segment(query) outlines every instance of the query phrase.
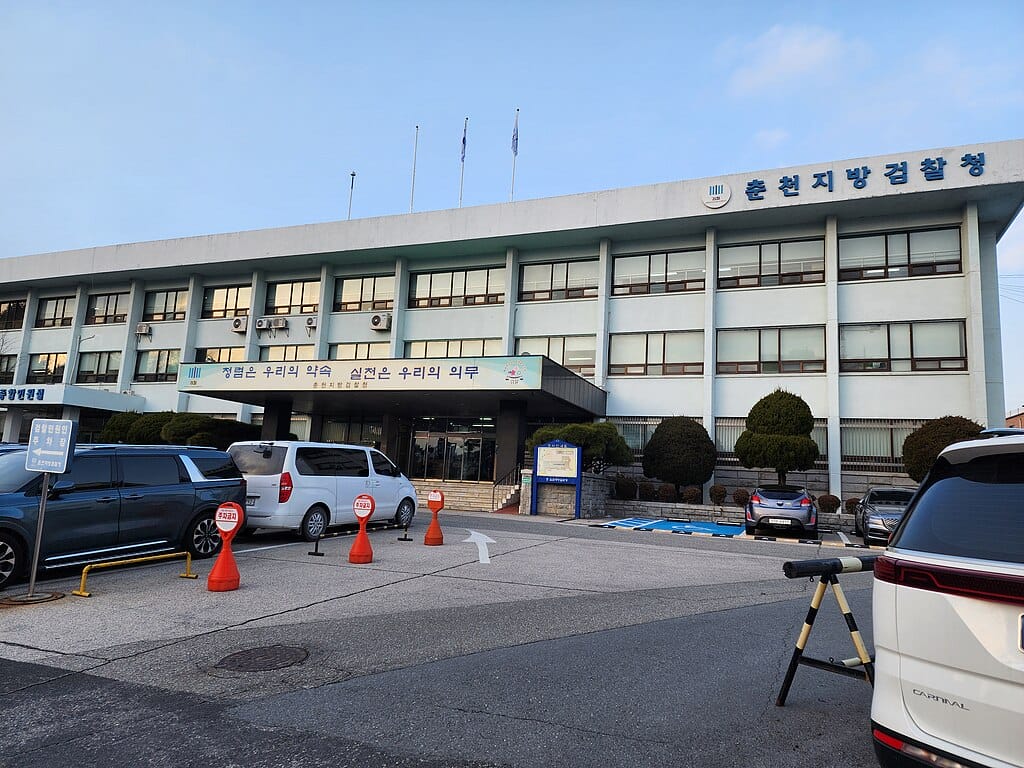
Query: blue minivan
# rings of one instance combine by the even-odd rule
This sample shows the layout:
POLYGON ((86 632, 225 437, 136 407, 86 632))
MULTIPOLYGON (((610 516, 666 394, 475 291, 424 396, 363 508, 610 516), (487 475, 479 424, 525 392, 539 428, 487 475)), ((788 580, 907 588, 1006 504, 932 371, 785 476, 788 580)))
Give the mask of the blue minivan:
MULTIPOLYGON (((199 447, 101 445, 77 447, 71 467, 65 474, 51 476, 39 559, 40 569, 46 570, 151 554, 187 550, 199 558, 214 555, 222 543, 213 518, 220 503, 234 502, 245 508, 245 480, 226 451, 199 447)), ((27 574, 35 540, 42 481, 41 474, 25 470, 25 446, 0 452, 0 587, 27 574)))

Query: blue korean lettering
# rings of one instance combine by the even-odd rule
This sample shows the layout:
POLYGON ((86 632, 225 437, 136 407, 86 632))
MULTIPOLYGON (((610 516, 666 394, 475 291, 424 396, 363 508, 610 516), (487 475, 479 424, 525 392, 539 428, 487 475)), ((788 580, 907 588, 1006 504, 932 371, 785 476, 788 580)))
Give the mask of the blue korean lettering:
POLYGON ((764 180, 760 179, 753 179, 747 182, 745 193, 749 201, 755 201, 764 200, 763 194, 767 191, 767 188, 764 180))
POLYGON ((829 171, 818 173, 814 173, 814 182, 811 188, 825 187, 829 193, 833 191, 833 170, 827 170, 829 171))
POLYGON ((921 171, 927 181, 943 180, 944 176, 944 166, 948 163, 941 156, 937 158, 925 158, 921 163, 921 171))
POLYGON ((800 179, 799 174, 795 174, 792 176, 784 176, 780 178, 779 188, 783 193, 784 196, 798 196, 800 179))
POLYGON ((45 389, 40 388, 36 390, 36 397, 37 401, 42 401, 44 398, 45 389))
POLYGON ((861 168, 846 169, 846 173, 847 179, 853 181, 853 186, 857 189, 862 189, 866 187, 868 182, 867 179, 871 172, 870 168, 866 166, 859 167, 861 168))
POLYGON ((885 164, 886 170, 884 174, 888 179, 891 185, 907 184, 908 176, 908 164, 905 160, 901 162, 885 164))
POLYGON ((970 175, 977 177, 984 173, 985 157, 985 153, 981 152, 975 155, 968 153, 963 155, 961 159, 961 167, 969 167, 969 171, 970 175))

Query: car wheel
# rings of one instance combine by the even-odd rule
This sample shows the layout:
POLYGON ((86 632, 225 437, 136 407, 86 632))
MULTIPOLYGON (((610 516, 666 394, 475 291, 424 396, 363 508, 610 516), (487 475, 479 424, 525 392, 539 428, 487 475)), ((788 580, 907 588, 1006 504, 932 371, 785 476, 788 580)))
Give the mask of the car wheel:
POLYGON ((745 530, 747 535, 755 535, 756 531, 756 524, 745 523, 745 530))
POLYGON ((306 541, 314 541, 321 537, 326 531, 329 519, 327 510, 321 506, 316 506, 308 510, 302 521, 299 532, 301 537, 306 541))
POLYGON ((401 527, 408 527, 412 522, 415 512, 415 506, 411 499, 406 498, 402 500, 398 506, 396 513, 393 519, 394 523, 401 527))
POLYGON ((813 528, 808 528, 804 530, 804 534, 803 538, 810 539, 819 539, 819 532, 817 527, 813 528))
POLYGON ((184 545, 185 549, 197 558, 206 558, 218 553, 222 544, 222 540, 214 519, 214 514, 210 512, 197 518, 191 523, 186 534, 184 545))
POLYGON ((19 541, 9 534, 0 533, 0 588, 14 581, 23 570, 24 550, 19 541))

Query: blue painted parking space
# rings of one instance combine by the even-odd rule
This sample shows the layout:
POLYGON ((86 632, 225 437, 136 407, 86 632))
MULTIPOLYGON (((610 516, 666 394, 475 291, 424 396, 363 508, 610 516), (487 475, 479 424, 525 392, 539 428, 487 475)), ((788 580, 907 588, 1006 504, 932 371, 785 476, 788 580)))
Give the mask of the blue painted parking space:
POLYGON ((611 528, 629 530, 667 532, 672 533, 706 535, 720 537, 733 537, 744 533, 744 526, 740 524, 733 524, 720 522, 658 519, 651 518, 635 517, 595 525, 595 527, 611 528))

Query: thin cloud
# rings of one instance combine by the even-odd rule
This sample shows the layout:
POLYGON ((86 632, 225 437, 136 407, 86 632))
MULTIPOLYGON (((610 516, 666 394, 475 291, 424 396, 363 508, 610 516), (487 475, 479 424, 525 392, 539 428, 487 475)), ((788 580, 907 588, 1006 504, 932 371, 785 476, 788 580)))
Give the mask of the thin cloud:
POLYGON ((767 129, 759 131, 754 135, 754 139, 758 146, 764 149, 774 149, 778 147, 790 137, 790 133, 786 130, 780 128, 776 129, 767 129))

